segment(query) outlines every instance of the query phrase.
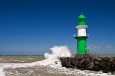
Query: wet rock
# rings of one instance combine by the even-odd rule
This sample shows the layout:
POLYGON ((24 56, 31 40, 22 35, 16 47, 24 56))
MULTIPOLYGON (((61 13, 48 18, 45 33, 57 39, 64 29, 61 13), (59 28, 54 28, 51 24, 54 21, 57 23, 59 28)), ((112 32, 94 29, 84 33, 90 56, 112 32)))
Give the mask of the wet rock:
POLYGON ((72 58, 70 57, 60 58, 61 63, 63 67, 70 68, 75 68, 83 70, 86 70, 99 71, 101 70, 106 73, 108 72, 115 73, 115 57, 110 58, 108 57, 100 58, 86 57, 88 56, 83 57, 82 55, 82 58, 78 58, 74 57, 72 58))
POLYGON ((94 68, 94 64, 95 63, 91 62, 87 65, 87 69, 90 70, 92 70, 94 68))

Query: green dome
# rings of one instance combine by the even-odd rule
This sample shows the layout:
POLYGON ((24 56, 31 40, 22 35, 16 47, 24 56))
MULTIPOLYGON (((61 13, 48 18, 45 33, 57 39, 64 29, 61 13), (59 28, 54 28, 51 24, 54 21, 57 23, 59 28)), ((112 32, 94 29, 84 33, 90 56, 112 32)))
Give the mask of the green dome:
POLYGON ((81 15, 79 15, 78 20, 78 26, 82 26, 86 25, 85 18, 85 17, 81 12, 81 15))
POLYGON ((82 14, 77 18, 84 18, 86 17, 82 14))

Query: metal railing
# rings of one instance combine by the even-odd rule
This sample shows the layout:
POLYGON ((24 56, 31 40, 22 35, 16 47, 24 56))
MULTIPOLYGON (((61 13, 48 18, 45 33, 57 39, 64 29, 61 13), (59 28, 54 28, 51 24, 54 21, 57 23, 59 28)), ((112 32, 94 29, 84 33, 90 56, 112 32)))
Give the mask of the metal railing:
MULTIPOLYGON (((78 34, 74 34, 74 37, 78 37, 78 34)), ((90 34, 86 33, 86 36, 89 37, 89 35, 90 34)), ((79 37, 80 37, 80 36, 79 35, 79 37)))

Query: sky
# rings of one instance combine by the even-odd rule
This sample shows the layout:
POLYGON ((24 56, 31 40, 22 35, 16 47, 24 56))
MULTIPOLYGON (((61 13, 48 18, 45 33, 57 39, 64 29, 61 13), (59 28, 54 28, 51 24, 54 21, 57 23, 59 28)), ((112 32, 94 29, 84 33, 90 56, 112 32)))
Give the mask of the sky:
POLYGON ((73 35, 77 33, 77 29, 74 27, 78 24, 77 23, 78 16, 82 13, 86 16, 86 22, 88 26, 87 32, 89 35, 89 39, 88 37, 87 42, 88 50, 92 52, 92 53, 95 52, 99 54, 115 54, 115 18, 114 20, 115 14, 115 0, 0 0, 0 55, 42 55, 46 52, 50 52, 50 48, 56 45, 57 46, 61 46, 66 45, 70 49, 73 54, 76 53, 76 48, 77 42, 78 41, 73 38, 73 35))

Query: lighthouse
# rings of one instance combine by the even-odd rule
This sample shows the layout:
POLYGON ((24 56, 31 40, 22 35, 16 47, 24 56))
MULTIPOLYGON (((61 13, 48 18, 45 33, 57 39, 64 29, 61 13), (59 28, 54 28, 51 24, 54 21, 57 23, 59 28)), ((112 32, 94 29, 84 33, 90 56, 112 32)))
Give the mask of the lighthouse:
POLYGON ((83 55, 88 53, 87 50, 87 37, 88 39, 87 31, 86 30, 88 26, 86 24, 86 19, 84 15, 82 14, 80 15, 79 15, 78 19, 78 23, 76 27, 77 31, 77 34, 74 35, 74 38, 77 39, 77 45, 76 50, 77 54, 82 54, 83 55))

